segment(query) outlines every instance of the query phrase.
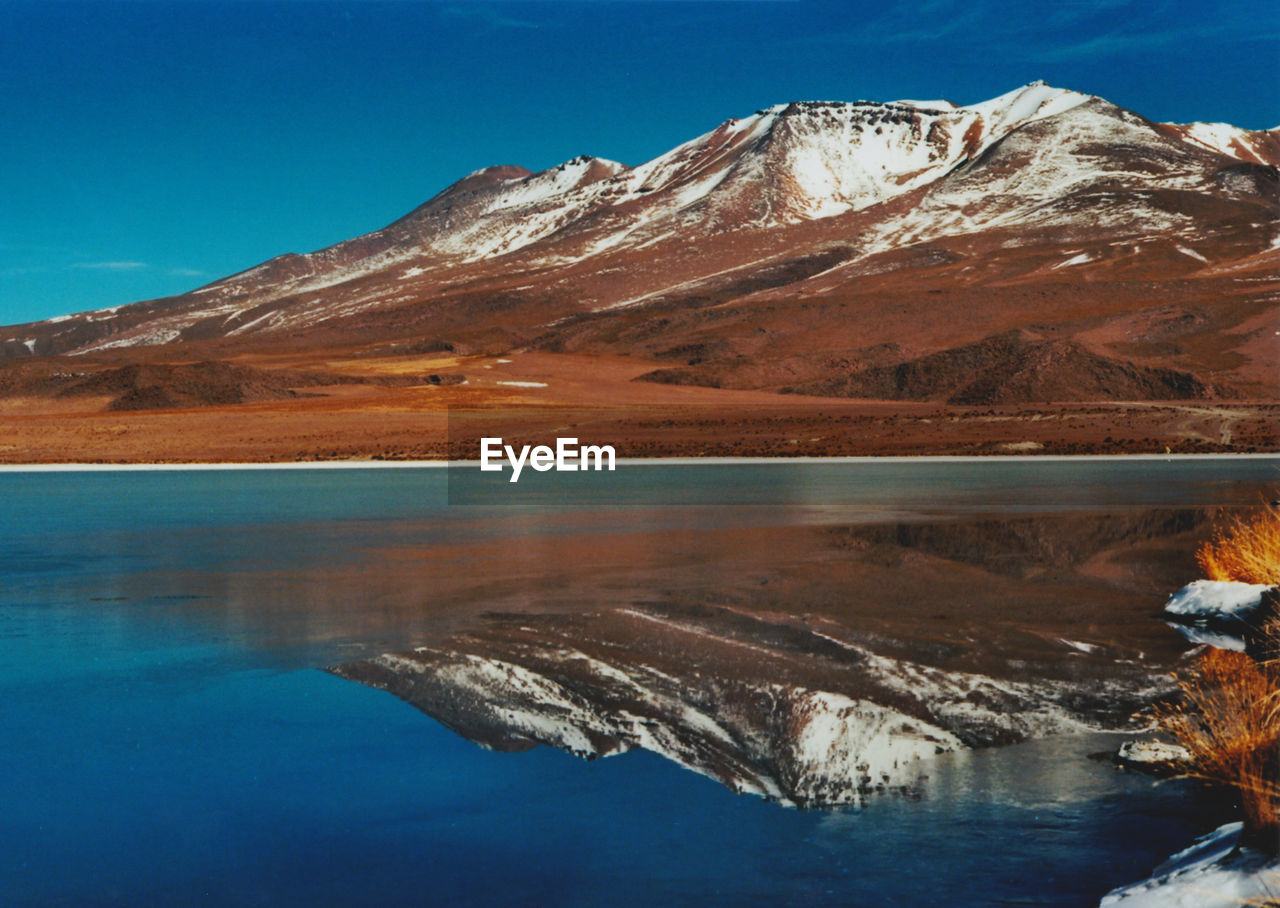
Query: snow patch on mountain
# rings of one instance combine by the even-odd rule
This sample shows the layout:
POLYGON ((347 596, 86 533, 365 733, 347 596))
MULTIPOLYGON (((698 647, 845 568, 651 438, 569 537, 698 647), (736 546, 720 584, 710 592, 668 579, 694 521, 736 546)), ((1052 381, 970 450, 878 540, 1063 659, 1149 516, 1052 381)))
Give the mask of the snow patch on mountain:
POLYGON ((986 141, 984 146, 1002 135, 1023 124, 1058 115, 1080 106, 1093 96, 1073 91, 1055 88, 1042 81, 1036 81, 990 100, 972 105, 965 109, 982 116, 986 141))
POLYGON ((602 169, 611 176, 625 169, 624 165, 611 161, 583 156, 563 163, 553 168, 519 179, 503 182, 495 192, 488 197, 477 214, 484 215, 506 211, 522 211, 540 206, 547 202, 574 192, 589 184, 588 177, 602 169))
POLYGON ((1225 123, 1195 123, 1172 125, 1188 143, 1225 156, 1251 163, 1276 165, 1280 160, 1280 128, 1264 132, 1248 130, 1225 123))
POLYGON ((1055 269, 1083 264, 1093 261, 1094 257, 1090 254, 1086 252, 1081 252, 1068 259, 1056 264, 1051 267, 1055 269))
POLYGON ((180 328, 163 325, 149 325, 143 329, 83 347, 72 352, 73 355, 133 346, 152 346, 165 344, 176 340, 181 334, 180 328))

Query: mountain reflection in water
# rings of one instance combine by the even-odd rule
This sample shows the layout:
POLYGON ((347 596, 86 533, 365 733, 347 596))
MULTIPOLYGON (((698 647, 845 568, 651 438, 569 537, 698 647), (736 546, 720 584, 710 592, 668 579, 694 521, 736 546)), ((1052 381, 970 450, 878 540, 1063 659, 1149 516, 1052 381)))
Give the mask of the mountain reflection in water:
MULTIPOLYGON (((413 649, 338 665, 335 674, 391 691, 461 735, 487 748, 514 752, 544 743, 589 759, 639 748, 657 753, 734 789, 801 806, 848 805, 877 790, 917 791, 936 754, 1070 732, 1132 728, 1134 712, 1171 687, 1168 672, 1186 646, 1155 617, 1165 595, 1195 570, 1188 554, 1212 518, 1206 509, 1155 509, 995 519, 991 516, 893 524, 751 526, 614 537, 606 544, 587 535, 562 539, 539 560, 518 552, 505 566, 536 594, 519 609, 486 612, 413 649), (572 590, 556 587, 553 578, 578 565, 572 590)), ((483 581, 491 593, 504 582, 499 574, 483 581)))

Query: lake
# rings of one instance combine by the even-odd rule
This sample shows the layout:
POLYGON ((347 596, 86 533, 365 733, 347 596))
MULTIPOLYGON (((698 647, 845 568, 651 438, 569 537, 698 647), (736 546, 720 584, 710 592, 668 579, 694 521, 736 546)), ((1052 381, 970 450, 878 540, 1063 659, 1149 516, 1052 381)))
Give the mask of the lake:
POLYGON ((582 486, 529 485, 520 494, 439 468, 0 472, 8 520, 0 527, 0 788, 0 892, 6 904, 597 903, 1090 904, 1230 817, 1230 803, 1187 782, 1157 782, 1090 756, 1116 748, 1130 712, 1159 691, 1188 645, 1157 618, 1166 595, 1197 575, 1192 554, 1220 512, 1273 498, 1280 458, 625 465, 582 486))

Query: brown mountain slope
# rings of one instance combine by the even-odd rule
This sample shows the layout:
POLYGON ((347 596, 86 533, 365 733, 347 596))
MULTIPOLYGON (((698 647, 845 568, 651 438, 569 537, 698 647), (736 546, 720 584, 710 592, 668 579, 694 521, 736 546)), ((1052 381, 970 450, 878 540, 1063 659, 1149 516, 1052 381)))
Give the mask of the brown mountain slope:
POLYGON ((800 393, 898 400, 928 400, 943 397, 948 403, 967 405, 1007 404, 1026 401, 1099 400, 1180 400, 1213 398, 1217 392, 1188 373, 1130 365, 1094 354, 1074 342, 1050 340, 1013 332, 895 365, 867 368, 842 379, 831 379, 790 390, 800 393))

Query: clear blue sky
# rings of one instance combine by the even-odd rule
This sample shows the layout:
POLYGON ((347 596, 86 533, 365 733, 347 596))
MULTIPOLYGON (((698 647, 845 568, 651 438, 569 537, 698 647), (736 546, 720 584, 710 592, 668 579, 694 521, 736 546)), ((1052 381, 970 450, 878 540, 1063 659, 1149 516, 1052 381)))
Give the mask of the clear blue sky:
POLYGON ((385 225, 474 168, 507 162, 542 169, 584 152, 636 164, 731 117, 788 100, 985 99, 1035 79, 1100 95, 1153 119, 1226 121, 1251 128, 1280 126, 1280 23, 1274 0, 1023 0, 925 0, 911 4, 748 0, 449 2, 132 0, 0 0, 0 323, 6 324, 181 292, 287 251, 309 251, 385 225))

